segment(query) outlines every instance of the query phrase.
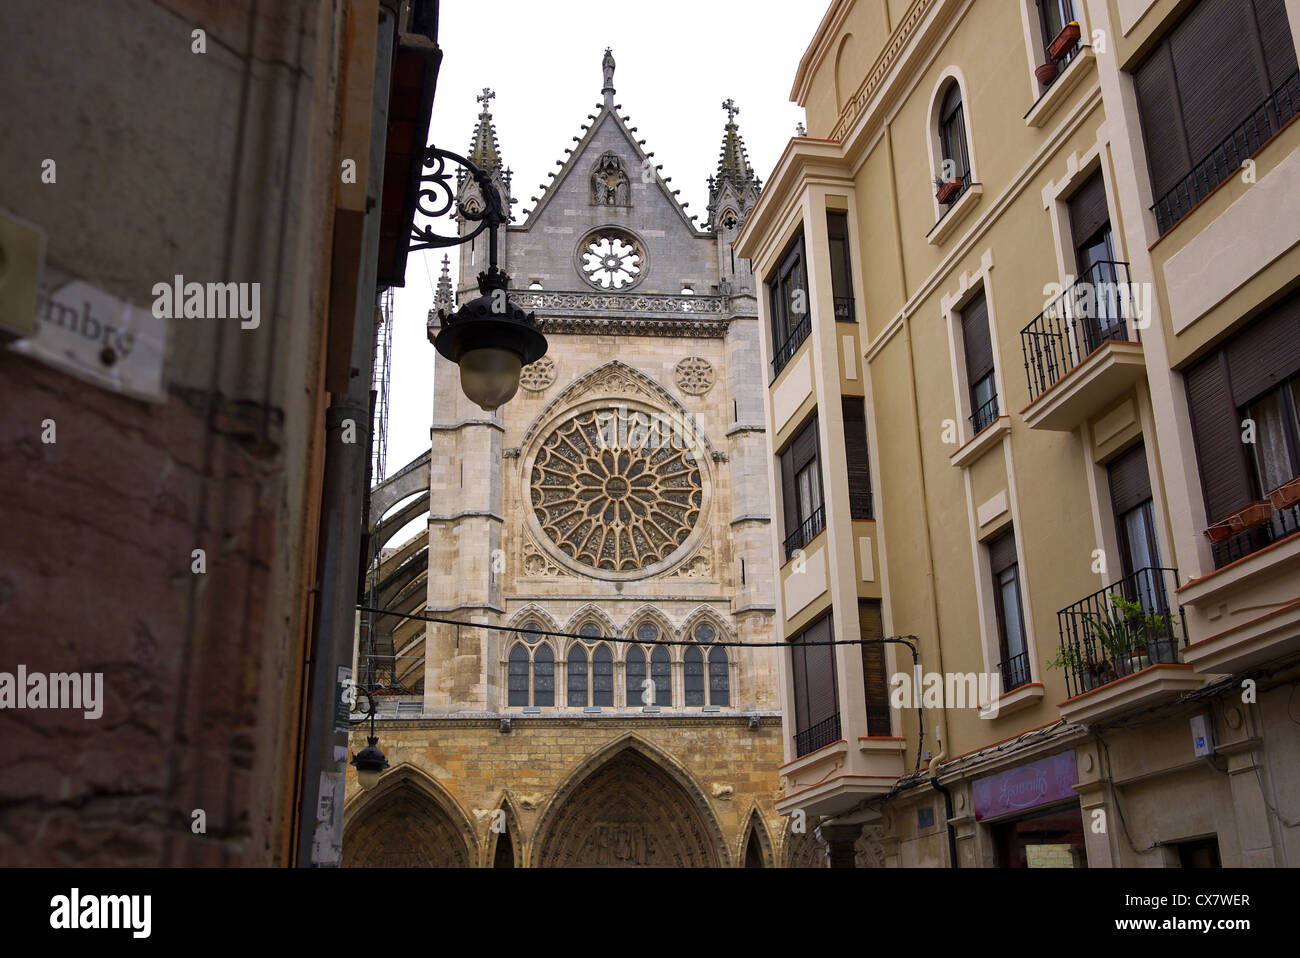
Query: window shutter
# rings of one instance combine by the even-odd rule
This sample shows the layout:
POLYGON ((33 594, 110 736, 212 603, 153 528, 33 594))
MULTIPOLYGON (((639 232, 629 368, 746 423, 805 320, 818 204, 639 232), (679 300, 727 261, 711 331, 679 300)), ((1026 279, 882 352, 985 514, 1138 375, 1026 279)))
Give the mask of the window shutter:
POLYGON ((1261 75, 1249 5, 1241 0, 1201 0, 1175 28, 1168 39, 1192 164, 1206 156, 1257 107, 1267 93, 1267 79, 1261 75))
POLYGON ((1208 518, 1210 522, 1217 522, 1252 500, 1252 485, 1241 436, 1241 424, 1233 401, 1228 376, 1226 359, 1221 352, 1216 352, 1188 370, 1185 377, 1195 448, 1208 518))
POLYGON ((1139 443, 1111 462, 1108 468, 1108 475, 1113 513, 1118 516, 1129 511, 1152 497, 1144 443, 1139 443))
POLYGON ((786 450, 780 458, 782 483, 782 498, 784 518, 784 535, 788 537, 800 526, 798 514, 797 492, 795 484, 794 451, 792 446, 786 450))
POLYGON ((963 310, 961 316, 968 386, 972 386, 993 370, 993 354, 989 330, 987 306, 983 292, 963 310))
MULTIPOLYGON (((834 646, 823 644, 819 645, 805 645, 805 656, 807 675, 807 699, 808 725, 804 728, 810 728, 838 713, 838 701, 835 681, 834 646)), ((832 620, 828 614, 809 628, 804 637, 804 642, 827 642, 833 637, 832 620)))
POLYGON ((816 457, 819 449, 818 426, 818 419, 815 414, 795 437, 792 442, 790 448, 793 453, 793 468, 796 473, 816 457))
POLYGON ((1270 91, 1279 88, 1292 73, 1297 72, 1297 56, 1285 5, 1285 0, 1254 0, 1254 7, 1268 73, 1268 86, 1270 91))
POLYGON ((1161 43, 1133 74, 1144 141, 1146 148, 1154 198, 1158 199, 1168 192, 1178 180, 1187 174, 1192 164, 1187 147, 1171 54, 1167 43, 1161 43))
POLYGON ((1254 321, 1227 344, 1228 378, 1231 389, 1231 403, 1238 409, 1300 371, 1300 292, 1284 300, 1264 315, 1254 321))
POLYGON ((868 445, 866 430, 864 401, 860 399, 843 399, 843 408, 845 443, 849 488, 851 502, 871 493, 868 445))
POLYGON ((1076 249, 1092 237, 1110 221, 1102 172, 1097 171, 1069 201, 1069 211, 1073 244, 1076 249))
POLYGON ((989 543, 988 550, 991 571, 996 575, 1013 565, 1017 563, 1016 545, 1013 532, 1008 532, 989 543))
MULTIPOLYGON (((868 734, 874 736, 889 735, 891 731, 887 670, 885 648, 881 642, 861 645, 861 653, 868 728, 868 734)), ((880 602, 860 600, 859 605, 860 635, 862 639, 879 639, 883 637, 883 627, 880 602)))

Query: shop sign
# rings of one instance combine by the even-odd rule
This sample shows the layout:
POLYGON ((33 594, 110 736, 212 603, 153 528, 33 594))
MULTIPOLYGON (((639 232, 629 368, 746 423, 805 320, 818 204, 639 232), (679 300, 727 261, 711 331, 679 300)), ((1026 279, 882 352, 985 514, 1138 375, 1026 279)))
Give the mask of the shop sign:
POLYGON ((1075 752, 1071 750, 976 780, 973 784, 974 813, 977 820, 992 818, 1076 797, 1073 786, 1078 782, 1075 752))

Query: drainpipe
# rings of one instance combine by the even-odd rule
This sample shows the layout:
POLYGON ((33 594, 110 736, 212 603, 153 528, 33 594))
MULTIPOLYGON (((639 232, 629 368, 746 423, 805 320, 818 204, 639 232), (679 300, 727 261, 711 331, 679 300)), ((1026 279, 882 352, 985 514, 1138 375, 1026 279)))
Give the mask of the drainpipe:
POLYGON ((310 688, 307 740, 304 751, 296 862, 299 867, 340 864, 328 851, 341 845, 343 781, 347 766, 348 731, 336 731, 335 704, 339 688, 338 670, 352 661, 363 525, 372 424, 369 391, 373 357, 382 183, 387 133, 388 103, 396 33, 395 11, 380 4, 366 195, 374 200, 362 220, 360 266, 358 270, 350 358, 351 375, 347 392, 333 393, 326 414, 326 446, 318 555, 318 609, 311 638, 310 688), (318 838, 326 856, 313 864, 313 846, 318 838), (322 800, 333 810, 328 820, 317 821, 322 800), (352 441, 342 441, 346 431, 352 441))
POLYGON ((939 792, 944 798, 945 822, 951 867, 955 869, 960 868, 957 852, 956 836, 955 829, 951 822, 953 815, 953 807, 951 790, 939 782, 937 771, 940 764, 946 757, 946 745, 940 742, 940 751, 932 759, 928 767, 930 774, 929 782, 932 788, 939 792))

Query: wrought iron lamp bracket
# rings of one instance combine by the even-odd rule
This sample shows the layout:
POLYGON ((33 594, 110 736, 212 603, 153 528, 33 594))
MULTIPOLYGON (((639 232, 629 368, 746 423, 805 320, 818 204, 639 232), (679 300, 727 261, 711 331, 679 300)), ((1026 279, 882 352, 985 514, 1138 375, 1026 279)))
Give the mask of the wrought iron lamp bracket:
POLYGON ((468 158, 451 151, 428 146, 425 152, 420 178, 421 187, 417 197, 417 209, 432 220, 447 214, 455 205, 457 214, 465 220, 479 223, 475 229, 463 235, 447 236, 435 233, 429 226, 417 227, 413 222, 409 249, 413 251, 462 245, 471 241, 486 229, 490 230, 489 267, 497 266, 498 230, 508 219, 502 198, 488 173, 468 158), (467 210, 456 201, 448 160, 467 170, 482 194, 484 206, 480 211, 467 210))

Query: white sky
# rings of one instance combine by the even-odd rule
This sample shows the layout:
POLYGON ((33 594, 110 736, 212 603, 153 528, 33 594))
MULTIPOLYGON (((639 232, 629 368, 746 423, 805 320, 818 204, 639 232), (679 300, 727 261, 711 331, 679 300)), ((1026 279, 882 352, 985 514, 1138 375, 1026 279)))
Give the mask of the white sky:
MULTIPOLYGON (((490 103, 503 162, 513 170, 514 212, 518 222, 556 163, 601 99, 603 51, 611 45, 616 62, 616 99, 662 167, 701 226, 707 214, 707 178, 716 168, 726 116, 720 103, 730 96, 740 108, 737 120, 753 166, 764 183, 804 112, 788 99, 799 60, 826 9, 826 1, 657 0, 602 6, 592 3, 515 0, 472 2, 448 0, 440 5, 439 43, 444 51, 432 113, 430 143, 465 154, 480 107, 475 97, 486 85, 497 93, 490 103)), ((444 253, 450 254, 455 282, 456 249, 411 253, 404 288, 396 289, 387 469, 389 475, 428 449, 432 409, 433 348, 426 338, 426 319, 444 253)), ((448 218, 433 226, 438 233, 455 234, 454 224, 448 218)))

